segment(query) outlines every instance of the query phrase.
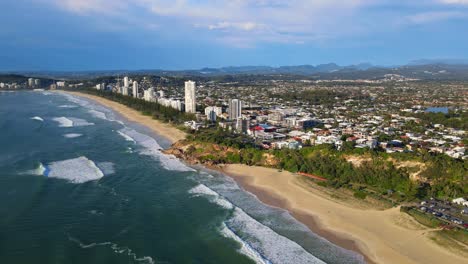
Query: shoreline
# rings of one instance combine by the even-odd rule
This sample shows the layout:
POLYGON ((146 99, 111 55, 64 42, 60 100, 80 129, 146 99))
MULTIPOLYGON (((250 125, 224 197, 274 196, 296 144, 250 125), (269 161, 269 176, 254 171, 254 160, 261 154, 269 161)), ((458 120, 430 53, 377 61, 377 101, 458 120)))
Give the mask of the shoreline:
MULTIPOLYGON (((422 226, 409 216, 400 213, 398 207, 383 211, 354 208, 326 198, 327 194, 321 194, 316 190, 298 183, 299 176, 290 173, 262 167, 253 167, 235 164, 237 165, 225 165, 221 167, 202 166, 219 171, 231 177, 245 190, 255 195, 265 204, 287 210, 293 217, 306 226, 314 233, 341 247, 361 254, 367 263, 465 263, 464 258, 437 245, 429 237, 430 229, 422 226), (400 226, 395 222, 395 218, 402 219, 406 227, 400 226)), ((67 93, 89 99, 108 107, 130 121, 147 127, 173 144, 186 138, 186 134, 173 126, 154 119, 124 105, 98 96, 83 93, 64 91, 67 93)))
POLYGON ((150 128, 152 131, 168 140, 172 144, 173 144, 181 140, 185 139, 186 133, 180 130, 169 124, 164 123, 149 116, 146 116, 135 110, 122 104, 118 103, 102 97, 97 96, 84 93, 69 91, 60 91, 72 95, 86 98, 94 101, 109 108, 118 113, 128 120, 150 128))
POLYGON ((351 238, 326 229, 321 226, 317 217, 294 209, 289 206, 287 200, 277 195, 272 194, 265 190, 250 184, 246 178, 247 177, 240 176, 240 177, 221 169, 220 171, 224 174, 232 178, 245 190, 255 195, 262 203, 288 211, 295 219, 306 226, 315 234, 344 249, 349 250, 362 255, 366 263, 375 264, 377 263, 367 255, 358 244, 356 241, 351 238))
POLYGON ((398 207, 385 210, 360 209, 334 201, 318 191, 307 186, 300 182, 301 177, 292 173, 268 168, 234 164, 221 166, 221 171, 234 179, 246 190, 254 194, 264 203, 287 210, 299 221, 309 227, 311 231, 339 246, 360 253, 368 263, 397 263, 401 264, 426 263, 466 263, 466 259, 438 245, 430 239, 430 232, 434 230, 423 226, 409 216, 400 212, 398 207))

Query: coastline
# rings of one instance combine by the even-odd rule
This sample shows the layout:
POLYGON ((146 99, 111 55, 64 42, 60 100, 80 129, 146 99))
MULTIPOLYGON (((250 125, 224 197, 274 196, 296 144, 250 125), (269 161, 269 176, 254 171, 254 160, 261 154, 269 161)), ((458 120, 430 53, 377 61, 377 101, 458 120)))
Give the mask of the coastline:
MULTIPOLYGON (((256 195, 263 203, 288 210, 297 220, 309 227, 313 232, 339 246, 360 253, 368 263, 466 263, 464 258, 449 251, 435 244, 429 237, 431 230, 419 224, 408 215, 400 213, 398 207, 383 211, 354 208, 335 201, 300 183, 300 176, 285 171, 280 173, 276 170, 262 167, 253 167, 235 164, 223 166, 217 169, 236 180, 244 189, 256 195)), ((173 126, 154 119, 119 103, 101 97, 82 93, 65 91, 71 94, 93 100, 117 112, 130 121, 146 126, 159 135, 167 139, 173 144, 186 138, 186 134, 173 126)))
POLYGON ((60 91, 62 92, 85 98, 92 100, 109 108, 118 113, 130 121, 143 125, 151 129, 152 131, 168 140, 172 144, 178 141, 185 139, 186 133, 174 127, 169 124, 156 120, 149 116, 146 116, 135 110, 124 105, 101 97, 84 93, 68 91, 60 91))
POLYGON ((224 165, 221 169, 224 173, 232 177, 246 190, 256 195, 262 202, 288 210, 297 219, 319 235, 344 248, 358 252, 364 255, 367 261, 371 263, 398 263, 402 264, 409 263, 466 263, 466 259, 434 243, 429 237, 432 230, 419 224, 408 215, 399 212, 399 207, 385 210, 375 210, 354 208, 335 201, 306 186, 300 181, 301 177, 292 173, 268 168, 234 164, 232 165, 224 165))

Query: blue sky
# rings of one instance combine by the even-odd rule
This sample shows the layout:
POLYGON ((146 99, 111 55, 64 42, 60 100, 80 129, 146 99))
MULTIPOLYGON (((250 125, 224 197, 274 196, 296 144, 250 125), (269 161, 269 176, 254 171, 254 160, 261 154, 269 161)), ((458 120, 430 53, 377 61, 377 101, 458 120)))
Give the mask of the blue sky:
POLYGON ((55 70, 170 69, 190 69, 208 67, 254 65, 269 65, 274 66, 329 63, 333 62, 344 65, 365 62, 382 65, 404 64, 415 59, 468 59, 468 0, 292 0, 288 1, 272 0, 104 0, 1 0, 0 5, 0 71, 55 70))

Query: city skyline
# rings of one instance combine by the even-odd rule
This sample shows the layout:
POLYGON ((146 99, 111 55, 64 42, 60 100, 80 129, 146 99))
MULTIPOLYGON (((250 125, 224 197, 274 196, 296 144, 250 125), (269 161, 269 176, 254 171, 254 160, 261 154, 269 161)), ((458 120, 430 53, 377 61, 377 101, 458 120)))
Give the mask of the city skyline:
POLYGON ((77 0, 27 0, 18 2, 6 1, 0 3, 1 10, 9 10, 2 15, 8 26, 0 29, 0 62, 0 71, 30 71, 51 70, 60 71, 136 69, 158 69, 175 70, 214 67, 256 65, 272 66, 335 63, 345 65, 367 62, 378 65, 400 65, 416 59, 467 59, 468 35, 460 34, 468 25, 468 0, 428 0, 415 3, 382 0, 368 1, 309 1, 297 0, 286 3, 271 0, 255 1, 173 1, 77 0))

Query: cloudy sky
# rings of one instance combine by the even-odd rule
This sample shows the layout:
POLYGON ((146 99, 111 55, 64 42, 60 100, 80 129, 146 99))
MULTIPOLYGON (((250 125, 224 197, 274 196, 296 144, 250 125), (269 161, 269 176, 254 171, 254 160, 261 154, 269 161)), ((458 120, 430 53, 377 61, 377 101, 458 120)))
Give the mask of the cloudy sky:
POLYGON ((95 70, 126 69, 189 69, 207 67, 251 65, 269 65, 273 66, 328 63, 349 64, 365 62, 384 65, 403 64, 416 59, 468 59, 468 0, 256 0, 29 0, 0 0, 0 70, 95 70))

